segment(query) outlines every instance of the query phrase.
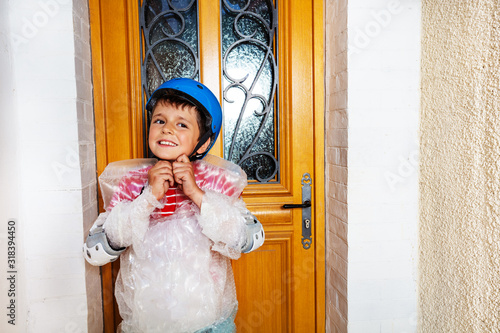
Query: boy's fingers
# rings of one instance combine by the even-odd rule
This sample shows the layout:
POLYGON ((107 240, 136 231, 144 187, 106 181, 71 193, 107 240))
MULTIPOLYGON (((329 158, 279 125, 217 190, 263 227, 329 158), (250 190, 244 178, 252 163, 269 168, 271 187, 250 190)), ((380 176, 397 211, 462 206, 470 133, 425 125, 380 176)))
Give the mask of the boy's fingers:
POLYGON ((187 170, 191 169, 191 164, 189 164, 181 162, 174 162, 172 170, 174 173, 183 170, 187 170))
POLYGON ((169 188, 170 187, 174 187, 175 181, 175 180, 173 176, 173 175, 170 174, 168 177, 169 188))
POLYGON ((188 157, 184 154, 183 154, 179 156, 175 162, 172 162, 172 169, 185 168, 192 168, 192 164, 188 157))
POLYGON ((172 187, 173 181, 173 179, 166 179, 164 183, 163 184, 164 191, 165 193, 170 189, 168 188, 172 187))
POLYGON ((170 163, 167 165, 161 165, 157 167, 155 166, 154 168, 150 169, 150 173, 154 174, 155 175, 171 174, 172 172, 172 166, 170 163))
POLYGON ((194 180, 194 176, 192 176, 192 168, 188 165, 181 163, 181 165, 174 167, 173 174, 175 179, 177 183, 183 183, 183 181, 189 179, 191 176, 194 180))
POLYGON ((189 163, 190 161, 186 154, 184 154, 180 155, 177 159, 176 162, 189 163))
POLYGON ((159 161, 149 170, 157 170, 167 168, 171 168, 171 163, 167 161, 159 161))
POLYGON ((160 161, 152 167, 152 170, 170 169, 172 168, 172 164, 170 162, 166 161, 160 161))
POLYGON ((161 181, 164 185, 166 184, 173 185, 174 181, 174 179, 172 173, 162 173, 158 175, 157 180, 157 181, 161 181))
POLYGON ((182 184, 182 182, 184 178, 184 171, 182 170, 178 170, 178 172, 176 168, 176 172, 174 174, 174 178, 177 183, 182 184))

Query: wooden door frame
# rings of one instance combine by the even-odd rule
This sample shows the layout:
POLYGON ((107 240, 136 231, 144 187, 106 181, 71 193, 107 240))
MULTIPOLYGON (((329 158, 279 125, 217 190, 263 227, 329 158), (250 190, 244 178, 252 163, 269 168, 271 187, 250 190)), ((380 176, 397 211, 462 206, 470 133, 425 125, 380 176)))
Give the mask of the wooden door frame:
MULTIPOLYGON (((99 0, 89 0, 89 5, 91 32, 92 66, 94 102, 94 113, 96 137, 96 150, 97 170, 98 176, 102 173, 107 164, 117 160, 143 157, 142 134, 142 115, 138 118, 133 110, 142 110, 140 67, 140 49, 138 9, 138 2, 126 0, 103 1, 99 0), (130 115, 123 121, 129 120, 127 125, 119 127, 128 129, 128 133, 108 133, 107 126, 108 119, 116 119, 116 110, 126 110, 130 115), (129 140, 119 147, 109 147, 107 139, 108 135, 120 135, 129 140), (114 52, 123 52, 127 55, 124 62, 116 61, 123 57, 113 57, 114 52), (125 34, 112 34, 112 29, 125 32, 125 34), (138 27, 133 30, 129 27, 138 27)), ((118 261, 101 267, 104 333, 114 333, 119 323, 115 321, 118 309, 114 296, 113 282, 116 278, 119 266, 118 261)), ((101 195, 99 190, 99 201, 100 213, 104 210, 101 195)))
MULTIPOLYGON (((112 2, 96 0, 89 0, 91 32, 92 64, 96 142, 97 171, 100 176, 107 164, 116 160, 143 157, 142 134, 142 112, 136 110, 142 110, 140 56, 138 8, 138 1, 116 0, 112 2), (106 133, 106 123, 112 116, 115 108, 129 112, 130 116, 125 126, 127 133, 106 133), (106 135, 119 135, 129 140, 118 147, 110 147, 106 139, 106 135), (126 52, 125 62, 113 63, 113 52, 126 52), (124 35, 113 33, 113 29, 126 32, 124 35), (105 70, 110 63, 116 70, 105 70)), ((314 171, 315 175, 314 190, 315 203, 314 210, 315 221, 314 236, 316 242, 315 253, 316 270, 315 274, 316 332, 325 332, 325 248, 325 188, 324 184, 325 174, 325 156, 324 131, 325 127, 324 96, 325 89, 324 80, 324 5, 322 0, 313 0, 313 80, 314 88, 313 107, 314 131, 314 171)), ((114 332, 118 323, 113 322, 118 310, 114 301, 112 280, 116 278, 117 268, 109 264, 101 267, 103 299, 104 332, 114 332)), ((201 73, 203 82, 212 89, 221 85, 217 77, 221 74, 213 72, 221 66, 204 66, 201 73)), ((200 41, 202 52, 218 54, 219 50, 215 50, 216 44, 200 41)), ((204 25, 213 26, 213 20, 218 20, 218 15, 210 18, 200 18, 200 29, 204 25)), ((220 143, 214 150, 219 153, 222 148, 220 143)), ((102 200, 99 194, 99 205, 102 211, 102 200)), ((214 57, 210 61, 221 62, 214 57)))
POLYGON ((314 127, 314 157, 315 161, 314 168, 316 181, 314 187, 316 202, 314 207, 316 219, 316 227, 314 232, 318 246, 315 247, 316 270, 315 278, 316 292, 316 332, 325 332, 326 315, 325 311, 326 281, 326 276, 325 272, 326 264, 325 258, 326 254, 325 223, 325 154, 325 78, 324 61, 325 57, 324 40, 324 16, 325 6, 323 0, 313 0, 313 43, 314 107, 313 111, 314 127))

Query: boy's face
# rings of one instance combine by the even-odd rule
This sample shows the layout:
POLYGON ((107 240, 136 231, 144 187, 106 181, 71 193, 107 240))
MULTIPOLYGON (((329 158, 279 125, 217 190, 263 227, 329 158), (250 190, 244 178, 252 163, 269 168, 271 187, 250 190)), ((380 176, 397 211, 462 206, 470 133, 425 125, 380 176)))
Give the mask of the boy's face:
POLYGON ((197 110, 193 107, 189 107, 179 108, 167 102, 161 102, 156 105, 153 114, 149 134, 149 146, 154 155, 162 160, 175 161, 180 155, 185 154, 189 157, 198 143, 200 133, 197 120, 197 110))

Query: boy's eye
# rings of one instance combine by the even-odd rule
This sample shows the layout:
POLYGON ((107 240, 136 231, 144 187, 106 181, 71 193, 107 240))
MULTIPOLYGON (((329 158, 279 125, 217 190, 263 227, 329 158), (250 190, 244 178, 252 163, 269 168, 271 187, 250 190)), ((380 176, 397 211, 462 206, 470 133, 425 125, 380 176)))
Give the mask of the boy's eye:
POLYGON ((157 119, 152 122, 158 124, 163 124, 164 122, 164 121, 160 119, 157 119))
POLYGON ((188 126, 187 125, 183 123, 179 123, 178 126, 180 127, 187 128, 188 126))

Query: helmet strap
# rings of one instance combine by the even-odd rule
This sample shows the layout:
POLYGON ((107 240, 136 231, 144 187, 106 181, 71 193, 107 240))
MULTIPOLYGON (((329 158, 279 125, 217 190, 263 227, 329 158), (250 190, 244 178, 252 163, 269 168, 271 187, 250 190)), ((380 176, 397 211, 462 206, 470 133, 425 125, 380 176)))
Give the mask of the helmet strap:
MULTIPOLYGON (((206 151, 202 153, 197 153, 201 146, 203 146, 212 135, 213 134, 209 131, 207 131, 200 139, 198 143, 195 147, 193 151, 190 155, 189 157, 190 161, 195 161, 193 160, 201 159, 203 155, 204 155, 206 151)), ((208 147, 207 150, 209 149, 208 147)))

